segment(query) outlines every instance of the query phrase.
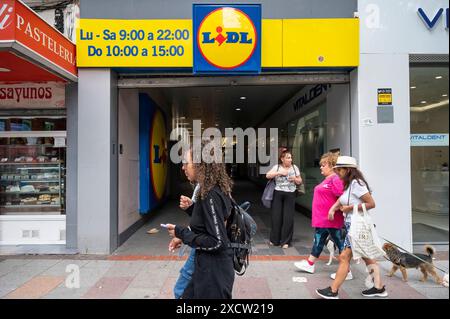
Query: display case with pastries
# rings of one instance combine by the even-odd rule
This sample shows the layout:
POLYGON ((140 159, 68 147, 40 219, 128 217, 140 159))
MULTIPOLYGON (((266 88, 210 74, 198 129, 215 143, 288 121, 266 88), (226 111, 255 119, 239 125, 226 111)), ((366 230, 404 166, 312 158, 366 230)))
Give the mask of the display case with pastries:
POLYGON ((47 144, 45 145, 4 145, 0 144, 0 215, 37 214, 65 214, 65 149, 59 149, 47 144))

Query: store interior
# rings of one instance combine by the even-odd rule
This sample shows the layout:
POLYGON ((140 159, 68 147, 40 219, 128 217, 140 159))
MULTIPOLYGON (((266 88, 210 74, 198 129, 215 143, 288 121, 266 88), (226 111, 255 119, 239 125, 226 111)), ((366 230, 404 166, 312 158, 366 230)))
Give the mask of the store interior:
POLYGON ((411 66, 410 71, 411 134, 429 134, 446 135, 446 143, 431 141, 421 146, 411 145, 411 159, 413 239, 415 243, 429 242, 444 243, 448 244, 449 228, 449 148, 448 144, 449 124, 449 99, 448 95, 449 83, 449 70, 448 65, 431 65, 411 66))
POLYGON ((65 141, 66 131, 66 117, 59 115, 51 115, 52 111, 46 112, 37 109, 36 111, 27 111, 26 116, 13 115, 7 116, 0 116, 0 215, 56 215, 65 214, 65 195, 66 145, 65 141))
MULTIPOLYGON (((152 253, 167 254, 165 247, 166 234, 146 232, 158 227, 158 221, 174 223, 187 223, 186 215, 176 207, 180 195, 191 196, 192 190, 183 173, 180 164, 169 163, 165 200, 153 211, 147 214, 144 225, 130 234, 130 228, 139 222, 139 201, 138 165, 138 156, 139 148, 136 142, 139 133, 133 125, 139 118, 137 94, 148 94, 167 116, 167 131, 185 128, 192 138, 194 120, 201 120, 202 133, 205 128, 217 128, 224 137, 226 128, 278 128, 278 146, 286 146, 293 151, 294 163, 304 172, 307 194, 297 198, 296 235, 290 254, 305 254, 312 234, 310 223, 310 213, 313 188, 321 181, 319 162, 322 153, 332 149, 350 152, 350 133, 345 128, 350 126, 350 107, 348 99, 349 84, 323 85, 323 96, 312 99, 305 108, 296 113, 292 102, 306 95, 310 98, 309 91, 312 86, 296 85, 239 86, 142 89, 125 89, 119 91, 119 142, 123 147, 123 153, 119 158, 119 235, 129 234, 131 236, 122 236, 123 240, 116 254, 122 255, 137 254, 148 254, 148 248, 152 246, 152 253), (327 115, 333 118, 332 124, 327 119, 327 115), (161 245, 155 245, 155 240, 161 241, 161 245)), ((235 196, 238 201, 252 201, 251 214, 262 223, 257 246, 263 254, 272 248, 267 246, 270 226, 270 211, 259 203, 266 180, 263 175, 259 174, 260 163, 247 163, 247 156, 245 162, 227 165, 228 171, 235 183, 235 196)), ((167 141, 168 148, 177 141, 167 141)), ((245 150, 249 147, 247 139, 245 150)))

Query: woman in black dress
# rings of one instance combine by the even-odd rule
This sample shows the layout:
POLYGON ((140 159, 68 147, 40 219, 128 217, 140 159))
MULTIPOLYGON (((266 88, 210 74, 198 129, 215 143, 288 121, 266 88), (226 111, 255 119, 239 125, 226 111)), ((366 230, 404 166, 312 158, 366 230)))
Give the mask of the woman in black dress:
POLYGON ((188 179, 192 182, 198 183, 200 188, 198 197, 194 205, 189 227, 170 224, 166 225, 170 235, 179 239, 196 250, 195 259, 195 268, 192 279, 182 295, 182 299, 231 299, 234 280, 233 253, 229 246, 229 241, 227 235, 225 221, 230 215, 232 206, 230 198, 232 185, 232 181, 226 172, 225 164, 216 162, 206 163, 202 158, 199 164, 193 162, 193 151, 186 152, 183 169, 188 179))

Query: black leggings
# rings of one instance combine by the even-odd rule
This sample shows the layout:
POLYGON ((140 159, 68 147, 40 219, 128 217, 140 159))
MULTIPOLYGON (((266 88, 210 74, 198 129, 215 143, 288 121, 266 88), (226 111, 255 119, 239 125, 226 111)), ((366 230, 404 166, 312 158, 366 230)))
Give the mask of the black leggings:
POLYGON ((287 244, 290 245, 293 237, 294 221, 295 199, 295 192, 287 192, 279 191, 275 190, 272 203, 272 225, 270 235, 270 241, 275 245, 283 245, 287 244))

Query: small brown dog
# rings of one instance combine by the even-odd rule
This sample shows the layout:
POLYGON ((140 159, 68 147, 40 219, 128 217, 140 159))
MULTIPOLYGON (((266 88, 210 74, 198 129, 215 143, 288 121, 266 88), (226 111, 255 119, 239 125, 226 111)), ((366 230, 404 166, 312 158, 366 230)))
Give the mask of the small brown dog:
POLYGON ((442 283, 442 279, 437 274, 434 268, 431 264, 433 264, 432 257, 435 253, 435 249, 431 245, 426 245, 425 248, 426 255, 424 254, 415 254, 417 257, 429 263, 426 263, 406 253, 402 252, 393 245, 389 243, 385 243, 383 246, 383 249, 391 262, 394 264, 391 270, 388 275, 390 278, 399 268, 402 273, 403 281, 407 282, 407 268, 419 268, 423 275, 420 281, 425 282, 428 277, 428 273, 433 276, 437 283, 440 284, 442 283))

